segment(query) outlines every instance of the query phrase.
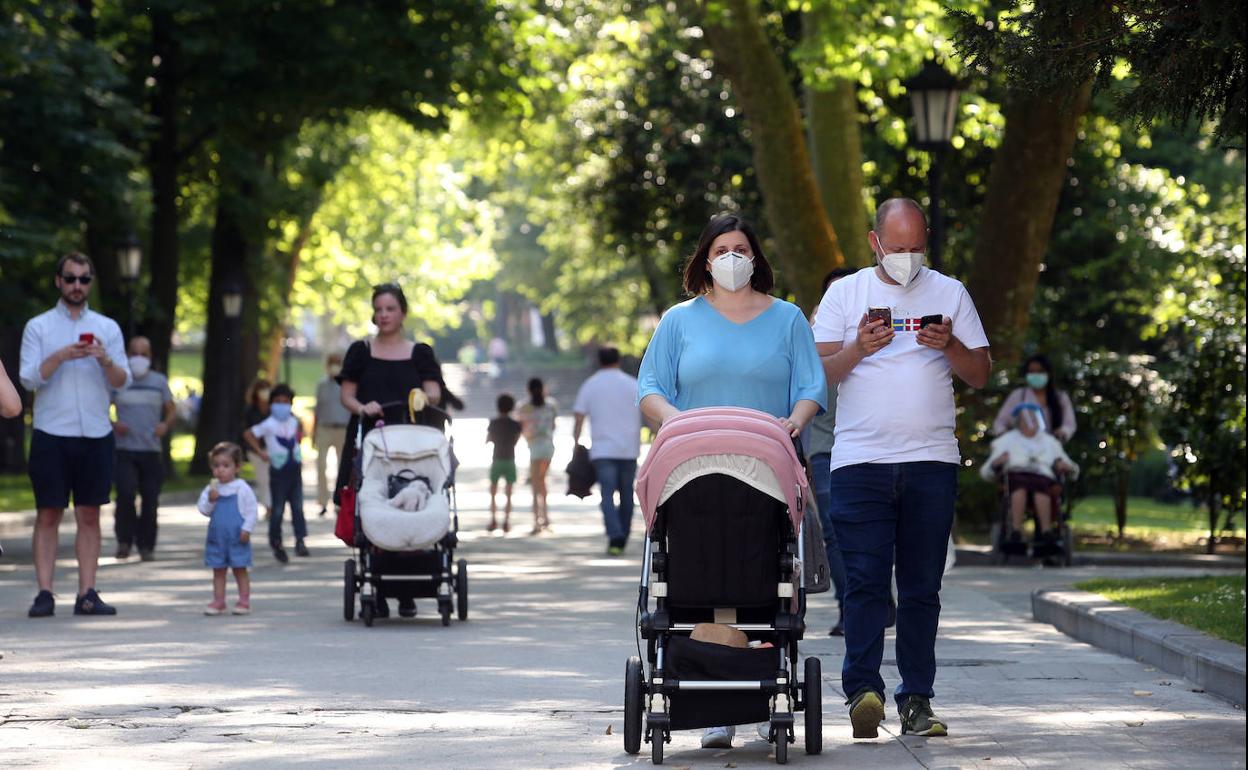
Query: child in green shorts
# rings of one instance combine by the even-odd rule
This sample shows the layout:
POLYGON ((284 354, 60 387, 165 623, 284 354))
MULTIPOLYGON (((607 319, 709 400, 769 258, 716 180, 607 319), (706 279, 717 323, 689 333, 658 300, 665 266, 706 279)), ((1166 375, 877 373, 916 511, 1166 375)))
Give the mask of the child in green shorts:
POLYGON ((505 496, 504 517, 502 528, 503 533, 509 532, 510 526, 509 521, 512 508, 512 498, 513 486, 517 478, 517 469, 515 461, 515 448, 522 433, 522 425, 510 416, 515 406, 515 400, 510 394, 499 394, 497 401, 498 416, 491 420, 488 425, 486 442, 493 443, 493 457, 489 472, 490 488, 490 510, 491 518, 486 531, 492 531, 497 528, 496 512, 497 508, 495 498, 500 478, 505 481, 504 492, 505 496))

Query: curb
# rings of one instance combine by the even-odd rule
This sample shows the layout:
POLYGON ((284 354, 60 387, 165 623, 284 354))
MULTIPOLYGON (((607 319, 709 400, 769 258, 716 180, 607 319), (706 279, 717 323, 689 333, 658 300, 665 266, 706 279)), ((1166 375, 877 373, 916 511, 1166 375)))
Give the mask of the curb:
POLYGON ((1069 636, 1117 654, 1144 662, 1170 673, 1184 677, 1206 691, 1226 699, 1242 707, 1245 703, 1245 651, 1243 647, 1214 638, 1176 622, 1161 620, 1145 613, 1111 601, 1099 595, 1066 587, 1036 589, 1032 595, 1033 617, 1038 621, 1051 624, 1069 636))
MULTIPOLYGON (((1223 554, 1211 555, 1195 553, 1121 553, 1086 551, 1077 551, 1073 557, 1073 566, 1146 567, 1164 567, 1244 570, 1246 562, 1244 554, 1223 554)), ((991 565, 991 546, 957 545, 957 560, 959 564, 982 566, 991 565)), ((1019 560, 1020 565, 1026 560, 1019 560)))

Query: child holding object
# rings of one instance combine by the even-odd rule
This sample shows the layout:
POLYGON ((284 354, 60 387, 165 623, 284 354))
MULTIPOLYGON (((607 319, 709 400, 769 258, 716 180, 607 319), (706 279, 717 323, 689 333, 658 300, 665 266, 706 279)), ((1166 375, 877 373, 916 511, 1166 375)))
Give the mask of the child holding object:
POLYGON ((197 506, 199 511, 210 519, 205 547, 205 565, 213 569, 213 601, 203 610, 206 615, 214 616, 223 614, 225 609, 226 574, 229 569, 233 570, 238 589, 238 599, 232 611, 236 615, 250 614, 250 582, 248 570, 252 563, 250 537, 256 523, 258 507, 255 495, 247 483, 238 477, 242 462, 241 448, 234 443, 220 442, 210 452, 210 465, 214 479, 201 493, 197 506))
POLYGON ((290 505, 292 524, 295 535, 295 554, 303 558, 310 554, 305 544, 307 530, 303 507, 302 462, 300 446, 302 435, 302 423, 292 414, 293 391, 287 384, 279 383, 270 391, 270 412, 267 418, 245 431, 244 438, 250 447, 268 466, 271 501, 269 524, 269 540, 274 556, 279 562, 286 563, 289 558, 283 546, 282 521, 287 501, 290 505))

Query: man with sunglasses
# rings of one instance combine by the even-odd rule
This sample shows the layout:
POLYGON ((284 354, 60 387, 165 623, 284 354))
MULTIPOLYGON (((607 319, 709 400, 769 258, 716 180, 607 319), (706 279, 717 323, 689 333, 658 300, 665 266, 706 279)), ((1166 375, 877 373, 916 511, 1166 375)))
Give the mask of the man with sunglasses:
POLYGON ((89 309, 87 299, 94 274, 93 264, 86 255, 75 252, 64 256, 56 264, 55 284, 61 296, 54 308, 28 321, 23 334, 20 364, 20 382, 35 395, 32 437, 28 463, 38 511, 31 547, 39 591, 28 613, 31 618, 54 615, 53 577, 62 517, 72 494, 77 526, 75 548, 79 569, 79 586, 74 615, 114 615, 116 609, 102 601, 95 590, 95 581, 101 544, 100 506, 109 501, 114 463, 114 440, 109 414, 111 389, 121 389, 131 382, 121 330, 115 321, 89 309))

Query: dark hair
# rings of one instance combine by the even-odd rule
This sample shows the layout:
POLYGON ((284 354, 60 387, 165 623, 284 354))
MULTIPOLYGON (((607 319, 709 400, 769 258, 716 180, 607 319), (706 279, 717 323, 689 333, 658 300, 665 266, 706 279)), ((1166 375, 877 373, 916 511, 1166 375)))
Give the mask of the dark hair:
POLYGON ((94 265, 90 257, 81 252, 73 251, 66 254, 59 258, 55 268, 57 277, 62 276, 65 265, 70 262, 87 267, 91 276, 95 276, 95 270, 94 265))
POLYGON ((279 383, 271 389, 269 399, 270 403, 281 397, 286 397, 293 401, 294 395, 295 395, 293 389, 288 385, 284 383, 279 383))
POLYGON ((684 270, 683 285, 687 294, 695 296, 705 293, 709 279, 709 270, 706 265, 712 243, 717 238, 726 233, 738 231, 744 233, 750 245, 754 260, 754 271, 749 284, 756 292, 769 293, 774 286, 774 275, 752 226, 741 216, 734 214, 720 214, 711 219, 701 233, 696 250, 686 264, 684 270))
POLYGON ((856 270, 848 267, 842 267, 833 269, 826 274, 822 281, 821 288, 821 294, 826 292, 833 281, 855 274, 856 270))
POLYGON ((401 311, 406 315, 408 311, 408 301, 401 287, 395 283, 385 283, 374 286, 373 289, 370 304, 374 303, 378 297, 388 294, 393 296, 399 304, 401 311))
POLYGON ((255 407, 257 406, 258 391, 264 389, 270 389, 270 398, 272 384, 265 377, 259 377, 251 383, 246 392, 245 400, 248 405, 255 407))
POLYGON ((604 367, 617 365, 620 361, 620 353, 618 349, 612 346, 603 346, 598 351, 598 358, 600 365, 604 367))
POLYGON ((1048 375, 1048 381, 1046 385, 1046 400, 1049 413, 1052 423, 1048 428, 1049 432, 1055 431, 1061 426, 1063 419, 1063 413, 1053 375, 1053 368, 1049 359, 1044 354, 1034 354, 1024 361, 1020 370, 1021 376, 1025 379, 1031 364, 1035 363, 1040 365, 1048 375))
POLYGON ((209 452, 209 463, 214 458, 220 455, 225 455, 229 456, 236 466, 241 467, 243 462, 242 455, 242 450, 237 443, 222 441, 213 446, 209 452))
POLYGON ((507 393, 502 393, 497 398, 496 403, 499 414, 506 414, 511 412, 515 407, 515 401, 514 397, 507 393))
POLYGON ((539 378, 534 377, 529 380, 527 384, 527 389, 529 393, 531 402, 535 407, 539 407, 543 406, 545 402, 543 381, 539 378))

